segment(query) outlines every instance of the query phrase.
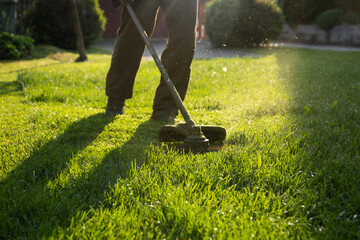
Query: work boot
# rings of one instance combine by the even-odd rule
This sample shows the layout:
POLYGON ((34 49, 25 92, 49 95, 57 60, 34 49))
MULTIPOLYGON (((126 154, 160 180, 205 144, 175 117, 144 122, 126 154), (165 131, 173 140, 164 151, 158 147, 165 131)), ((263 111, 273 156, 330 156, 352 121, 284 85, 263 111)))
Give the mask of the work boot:
POLYGON ((176 112, 178 111, 168 111, 163 110, 159 111, 153 112, 151 118, 153 120, 166 122, 164 123, 172 125, 175 123, 175 119, 178 113, 176 112))
POLYGON ((106 110, 106 114, 112 115, 117 116, 115 115, 120 115, 124 114, 124 109, 125 101, 124 99, 120 99, 110 98, 109 96, 106 110))

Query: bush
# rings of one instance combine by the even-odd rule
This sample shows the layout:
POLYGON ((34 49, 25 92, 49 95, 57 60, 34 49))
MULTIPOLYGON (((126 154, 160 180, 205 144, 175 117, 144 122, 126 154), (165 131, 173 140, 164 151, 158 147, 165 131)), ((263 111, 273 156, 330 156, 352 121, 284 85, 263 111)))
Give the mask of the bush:
POLYGON ((280 9, 273 4, 258 0, 214 0, 208 4, 207 10, 205 13, 205 25, 208 36, 214 47, 228 47, 232 48, 243 47, 252 47, 261 43, 265 43, 279 35, 282 31, 284 21, 280 9))
POLYGON ((333 0, 335 4, 336 7, 339 8, 343 9, 344 11, 353 12, 359 14, 360 14, 360 7, 359 0, 333 0))
POLYGON ((327 10, 326 10, 317 17, 316 18, 314 22, 317 25, 321 28, 325 30, 329 30, 334 26, 340 23, 343 15, 343 10, 338 8, 333 9, 327 10))
POLYGON ((318 15, 326 10, 336 8, 336 4, 335 4, 334 0, 315 0, 317 1, 309 0, 283 0, 282 5, 282 9, 286 19, 286 22, 291 26, 295 26, 299 24, 312 24, 315 19, 318 15))
POLYGON ((34 47, 34 40, 31 38, 26 36, 22 36, 6 33, 8 32, 4 32, 0 34, 0 59, 18 59, 26 55, 31 54, 32 51, 34 47))
MULTIPOLYGON (((299 24, 310 24, 315 23, 315 20, 319 15, 328 10, 339 8, 346 12, 352 12, 360 15, 360 7, 359 0, 315 0, 317 1, 309 0, 282 0, 282 9, 286 19, 286 22, 291 26, 295 26, 299 24)), ((354 21, 354 14, 350 14, 350 16, 345 16, 345 22, 350 21, 350 22, 354 21)))
POLYGON ((359 25, 360 23, 360 15, 354 12, 348 12, 344 14, 341 18, 341 22, 346 24, 359 25))
POLYGON ((315 20, 314 23, 320 27, 326 30, 329 30, 336 25, 341 24, 360 24, 360 17, 357 13, 351 12, 344 13, 343 9, 338 8, 337 8, 325 11, 318 16, 315 20))
MULTIPOLYGON (((24 18, 24 25, 27 32, 39 43, 43 43, 53 45, 65 49, 76 50, 76 38, 73 23, 73 18, 69 1, 67 0, 35 0, 32 5, 29 11, 26 12, 24 18)), ((106 20, 103 14, 99 7, 97 0, 76 0, 79 13, 80 22, 83 34, 85 47, 87 48, 101 38, 101 36, 104 30, 106 20)))

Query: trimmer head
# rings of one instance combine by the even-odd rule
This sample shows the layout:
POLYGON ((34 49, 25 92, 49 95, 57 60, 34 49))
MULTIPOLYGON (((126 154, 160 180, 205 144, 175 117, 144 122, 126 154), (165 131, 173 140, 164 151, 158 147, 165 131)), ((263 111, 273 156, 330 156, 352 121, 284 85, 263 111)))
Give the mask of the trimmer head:
MULTIPOLYGON (((164 142, 176 142, 183 141, 188 135, 186 130, 184 130, 184 126, 186 129, 186 123, 180 123, 176 125, 167 125, 160 128, 159 133, 159 141, 164 142)), ((217 126, 203 125, 196 125, 196 127, 199 127, 202 133, 206 138, 207 139, 209 139, 209 143, 212 144, 218 142, 222 142, 225 140, 226 136, 226 132, 225 128, 217 126)))
POLYGON ((208 151, 211 144, 221 143, 225 140, 226 136, 226 131, 223 127, 213 126, 202 126, 196 125, 190 129, 186 123, 180 123, 176 125, 167 125, 160 128, 159 133, 159 141, 164 142, 183 142, 183 147, 185 151, 200 152, 204 152, 208 151))

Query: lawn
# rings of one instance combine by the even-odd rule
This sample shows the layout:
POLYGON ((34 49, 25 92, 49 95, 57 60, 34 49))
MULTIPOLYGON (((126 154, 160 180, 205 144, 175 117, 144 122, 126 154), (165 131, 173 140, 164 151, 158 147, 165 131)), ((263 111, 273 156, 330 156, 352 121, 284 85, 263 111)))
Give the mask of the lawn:
POLYGON ((228 134, 224 147, 219 151, 200 154, 184 153, 172 149, 156 140, 161 123, 150 120, 153 98, 160 75, 153 61, 143 61, 138 72, 133 98, 127 102, 124 116, 111 117, 104 114, 106 99, 104 92, 105 78, 112 55, 95 47, 88 52, 89 62, 75 64, 76 54, 41 45, 36 49, 34 57, 20 61, 0 61, 0 239, 59 239, 63 238, 80 239, 299 239, 309 238, 322 239, 360 239, 360 52, 341 52, 287 49, 256 49, 254 57, 202 60, 194 60, 191 80, 185 104, 196 123, 225 126, 228 134))

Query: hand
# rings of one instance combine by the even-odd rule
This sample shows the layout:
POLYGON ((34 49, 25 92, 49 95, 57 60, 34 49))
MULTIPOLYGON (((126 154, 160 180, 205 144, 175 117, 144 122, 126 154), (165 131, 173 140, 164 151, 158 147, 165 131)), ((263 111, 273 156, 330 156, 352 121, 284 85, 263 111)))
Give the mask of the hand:
POLYGON ((112 0, 112 4, 114 8, 116 8, 120 6, 121 5, 127 5, 125 4, 130 3, 133 1, 131 0, 112 0))

